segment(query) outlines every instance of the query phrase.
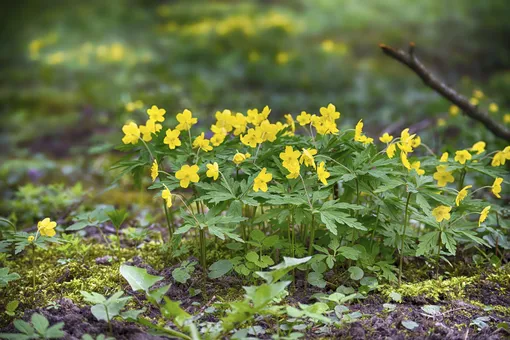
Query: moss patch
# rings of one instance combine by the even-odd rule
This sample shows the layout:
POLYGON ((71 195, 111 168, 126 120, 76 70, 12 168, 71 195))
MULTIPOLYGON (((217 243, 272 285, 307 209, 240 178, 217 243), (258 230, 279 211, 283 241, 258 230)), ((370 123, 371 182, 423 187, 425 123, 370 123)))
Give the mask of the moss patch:
POLYGON ((51 246, 48 250, 37 249, 35 253, 36 291, 33 290, 32 281, 32 251, 28 250, 16 256, 10 261, 4 260, 2 265, 11 268, 11 272, 17 272, 22 278, 9 284, 2 293, 0 308, 4 308, 3 304, 16 299, 20 302, 19 311, 47 306, 52 302, 61 298, 68 298, 77 303, 84 302, 80 292, 81 290, 97 292, 108 296, 127 285, 119 273, 119 265, 139 255, 148 264, 154 268, 160 270, 165 266, 160 244, 152 243, 145 244, 143 248, 124 248, 119 251, 102 244, 86 244, 81 241, 58 246, 51 246), (96 263, 96 259, 106 256, 112 256, 113 260, 105 265, 96 263))

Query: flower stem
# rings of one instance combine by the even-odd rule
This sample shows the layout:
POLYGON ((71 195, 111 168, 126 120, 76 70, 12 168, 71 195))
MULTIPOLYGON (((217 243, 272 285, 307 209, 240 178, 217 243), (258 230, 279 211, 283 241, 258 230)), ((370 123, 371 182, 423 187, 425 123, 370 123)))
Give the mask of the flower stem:
POLYGON ((164 209, 165 213, 166 220, 169 234, 168 238, 168 242, 172 242, 171 241, 173 237, 173 228, 170 221, 170 217, 169 212, 167 206, 165 202, 163 202, 164 209))
POLYGON ((36 282, 36 275, 35 256, 35 246, 32 242, 32 275, 33 293, 33 297, 35 303, 36 282))
POLYGON ((408 210, 410 199, 412 193, 410 192, 409 191, 407 198, 405 210, 404 221, 404 225, 403 232, 401 236, 400 258, 399 267, 399 271, 398 284, 400 287, 401 283, 402 273, 403 264, 404 252, 405 238, 408 221, 408 210))

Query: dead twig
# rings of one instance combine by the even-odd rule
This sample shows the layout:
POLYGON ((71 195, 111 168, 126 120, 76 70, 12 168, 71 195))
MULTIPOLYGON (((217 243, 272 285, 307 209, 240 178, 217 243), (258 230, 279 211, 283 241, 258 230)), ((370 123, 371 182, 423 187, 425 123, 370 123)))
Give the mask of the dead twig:
POLYGON ((472 105, 466 97, 460 94, 440 80, 425 67, 418 59, 415 55, 415 44, 411 42, 409 46, 408 52, 399 49, 397 50, 384 44, 378 45, 386 55, 396 60, 405 65, 419 76, 427 86, 431 88, 453 104, 457 106, 468 116, 474 120, 480 122, 497 137, 510 141, 510 131, 491 117, 485 112, 479 109, 478 106, 472 105))

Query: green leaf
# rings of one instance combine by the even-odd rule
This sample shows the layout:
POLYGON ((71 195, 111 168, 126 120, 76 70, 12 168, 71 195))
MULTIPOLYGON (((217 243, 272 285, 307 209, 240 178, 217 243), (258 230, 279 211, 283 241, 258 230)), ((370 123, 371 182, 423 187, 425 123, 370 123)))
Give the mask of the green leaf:
POLYGON ((180 307, 180 302, 175 302, 171 300, 167 297, 164 297, 165 304, 160 308, 162 315, 166 318, 174 321, 179 327, 183 327, 186 320, 192 319, 190 314, 189 314, 180 307))
POLYGON ((434 248, 437 246, 439 237, 441 233, 437 231, 433 231, 426 234, 422 235, 419 239, 420 242, 417 248, 416 252, 416 256, 421 256, 427 254, 434 248))
POLYGON ((122 264, 120 268, 120 272, 123 277, 127 280, 131 287, 135 291, 142 290, 147 293, 149 292, 149 288, 157 282, 164 278, 160 276, 156 276, 148 274, 146 269, 122 264))
POLYGON ((225 259, 214 262, 209 268, 210 271, 208 275, 209 278, 214 279, 218 278, 226 274, 232 270, 233 266, 232 262, 228 260, 225 259))
POLYGON ((148 294, 148 296, 152 299, 158 304, 159 304, 162 298, 170 288, 171 284, 169 284, 153 290, 151 290, 148 294))
POLYGON ((319 272, 313 271, 308 274, 307 281, 312 285, 316 287, 323 288, 325 288, 326 284, 326 282, 323 277, 323 274, 319 272))
POLYGON ((131 321, 135 321, 137 320, 139 315, 145 312, 146 308, 142 308, 144 309, 135 310, 131 310, 121 313, 120 316, 125 320, 131 321))
POLYGON ((284 261, 277 265, 271 267, 272 271, 268 272, 256 272, 257 275, 265 280, 269 284, 276 282, 284 276, 290 271, 298 266, 308 262, 312 258, 310 257, 300 258, 296 258, 284 257, 284 261))
POLYGON ((37 332, 42 335, 43 334, 44 334, 49 325, 49 323, 47 319, 42 315, 38 313, 34 313, 33 315, 32 313, 31 320, 32 324, 37 332))
POLYGON ((247 253, 245 257, 247 260, 253 263, 257 263, 259 260, 259 255, 255 252, 251 251, 247 253))
POLYGON ((17 300, 12 300, 14 301, 10 301, 6 306, 6 311, 12 313, 17 309, 19 305, 19 301, 17 300))
POLYGON ((343 256, 348 259, 354 260, 358 260, 362 252, 354 248, 346 246, 342 246, 338 249, 338 253, 339 253, 343 256))
POLYGON ((402 326, 403 326, 409 330, 411 330, 411 331, 419 327, 419 323, 418 325, 416 322, 409 320, 404 320, 406 321, 402 321, 402 326))
POLYGON ((114 225, 116 229, 120 229, 120 228, 122 224, 128 216, 129 215, 127 211, 123 209, 119 209, 121 210, 116 210, 108 212, 107 214, 114 225))
POLYGON ((172 276, 174 279, 176 281, 183 284, 187 282, 187 280, 191 278, 191 276, 185 268, 179 267, 172 271, 172 276))
POLYGON ((46 338, 53 339, 61 339, 67 334, 61 329, 65 326, 64 322, 60 322, 53 325, 47 329, 45 334, 46 338))
POLYGON ((402 298, 401 294, 398 293, 394 291, 389 294, 390 299, 396 302, 400 303, 402 302, 402 298))
POLYGON ((259 229, 255 229, 251 231, 250 236, 251 239, 260 243, 264 240, 265 236, 265 234, 261 231, 259 229))
POLYGON ((357 281, 362 279, 364 275, 364 273, 362 269, 356 266, 353 266, 348 269, 348 270, 350 273, 350 278, 357 281))
POLYGON ((17 330, 29 336, 34 334, 35 332, 34 328, 27 322, 23 321, 24 320, 16 319, 18 320, 14 320, 13 324, 17 330))
POLYGON ((105 302, 106 300, 106 298, 102 295, 98 293, 93 292, 91 293, 84 291, 80 291, 81 295, 84 297, 85 301, 86 301, 92 304, 100 304, 105 302))

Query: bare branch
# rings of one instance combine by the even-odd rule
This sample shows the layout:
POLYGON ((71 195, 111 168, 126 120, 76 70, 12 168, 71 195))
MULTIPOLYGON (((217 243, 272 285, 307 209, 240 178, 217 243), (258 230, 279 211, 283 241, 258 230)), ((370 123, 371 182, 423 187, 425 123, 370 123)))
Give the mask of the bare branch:
POLYGON ((471 104, 467 98, 445 84, 429 71, 417 58, 414 53, 415 49, 415 43, 410 43, 408 54, 401 50, 396 50, 389 46, 382 44, 378 45, 385 54, 405 65, 419 76, 427 86, 431 88, 452 103, 457 106, 469 117, 481 123, 497 137, 510 141, 510 131, 491 117, 488 113, 481 110, 476 106, 471 104))

